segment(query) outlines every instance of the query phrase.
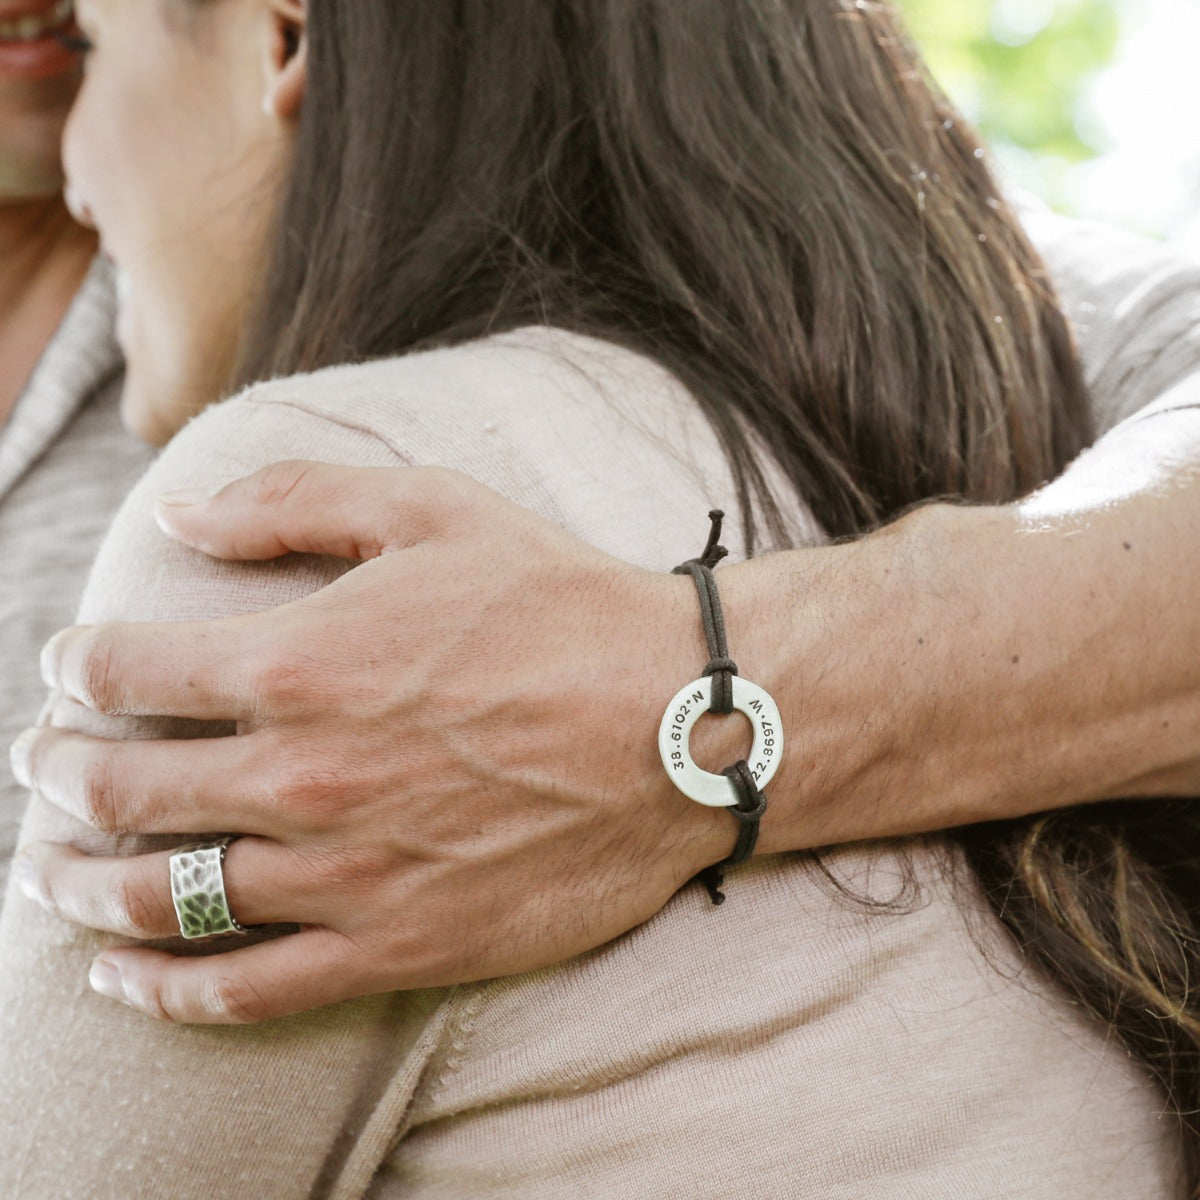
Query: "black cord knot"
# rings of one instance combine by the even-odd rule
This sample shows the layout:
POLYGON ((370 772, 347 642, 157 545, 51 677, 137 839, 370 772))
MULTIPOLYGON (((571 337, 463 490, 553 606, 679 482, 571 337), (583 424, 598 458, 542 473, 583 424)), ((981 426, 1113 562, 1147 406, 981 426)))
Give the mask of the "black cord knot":
POLYGON ((724 516, 723 510, 713 508, 708 515, 711 523, 709 536, 703 552, 696 561, 701 565, 712 569, 723 559, 728 555, 728 550, 719 544, 724 516))
POLYGON ((732 677, 737 674, 737 664, 730 658, 726 656, 710 660, 704 670, 704 676, 711 676, 713 681, 709 712, 724 716, 733 712, 732 677))
POLYGON ((738 838, 733 851, 726 859, 701 871, 696 878, 706 890, 713 905, 718 907, 725 902, 726 897, 723 891, 725 868, 745 861, 752 855, 757 842, 761 819, 768 806, 767 796, 757 787, 746 760, 740 760, 722 772, 734 785, 739 797, 738 803, 726 809, 739 823, 738 838))

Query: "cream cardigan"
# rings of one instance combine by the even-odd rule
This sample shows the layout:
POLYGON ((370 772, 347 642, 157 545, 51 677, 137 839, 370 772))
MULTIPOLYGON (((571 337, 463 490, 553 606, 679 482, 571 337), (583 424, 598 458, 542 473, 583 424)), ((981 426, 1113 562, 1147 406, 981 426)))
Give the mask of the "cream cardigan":
MULTIPOLYGON (((162 1026, 89 993, 87 963, 111 938, 65 925, 10 891, 0 925, 0 1193, 11 1200, 356 1197, 724 1197, 1125 1200, 1178 1195, 1176 1134, 1155 1089, 1119 1048, 1024 966, 952 853, 937 839, 843 849, 828 864, 859 892, 889 900, 910 868, 920 893, 899 912, 850 903, 802 858, 762 858, 731 875, 730 901, 718 911, 692 886, 641 928, 573 962, 512 980, 369 998, 248 1029, 162 1026)), ((91 573, 81 619, 184 619, 267 607, 310 592, 336 576, 346 564, 297 558, 245 567, 213 562, 163 538, 150 517, 150 498, 168 488, 210 485, 290 455, 365 465, 440 463, 457 467, 613 552, 662 570, 694 553, 710 504, 737 511, 729 474, 711 432, 682 388, 651 363, 613 347, 558 332, 533 328, 459 348, 273 382, 206 412, 173 441, 122 509, 91 573)), ((102 720, 54 699, 53 719, 110 734, 203 736, 204 727, 102 720)), ((114 845, 34 799, 22 838, 73 838, 94 849, 114 845)), ((1123 350, 1110 328, 1089 368, 1095 381, 1123 350)), ((1127 400, 1130 409, 1153 399, 1175 380, 1167 368, 1127 400)), ((1159 324, 1160 358, 1174 353, 1186 326, 1159 324)), ((794 508, 795 532, 810 541, 819 536, 805 513, 794 508)), ((1126 328, 1125 356, 1152 322, 1126 328)), ((128 837, 117 848, 130 853, 151 843, 128 837)))
POLYGON ((8 421, 0 425, 0 896, 27 798, 10 773, 6 748, 20 731, 34 722, 45 695, 38 668, 38 649, 53 633, 74 618, 89 566, 117 507, 152 460, 152 451, 123 430, 118 413, 123 366, 113 335, 114 306, 109 268, 97 260, 27 383, 8 421))

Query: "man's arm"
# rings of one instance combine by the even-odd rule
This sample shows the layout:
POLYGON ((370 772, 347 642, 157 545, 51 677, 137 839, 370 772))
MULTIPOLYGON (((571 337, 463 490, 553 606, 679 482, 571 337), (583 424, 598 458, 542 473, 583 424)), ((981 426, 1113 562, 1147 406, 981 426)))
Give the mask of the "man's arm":
MULTIPOLYGON (((216 556, 257 559, 296 550, 372 560, 322 592, 277 611, 204 626, 110 626, 66 632, 47 649, 46 673, 73 697, 100 710, 210 717, 239 714, 255 728, 253 756, 233 737, 203 744, 105 743, 50 730, 21 741, 15 768, 59 805, 107 828, 168 832, 188 812, 191 827, 254 831, 323 861, 324 894, 308 898, 332 928, 370 895, 375 952, 357 977, 323 961, 275 959, 247 983, 270 1014, 384 987, 399 988, 521 971, 588 949, 652 914, 693 873, 729 853, 734 831, 726 814, 700 809, 674 790, 658 761, 654 735, 665 703, 705 660, 691 581, 632 569, 601 554, 459 476, 441 471, 366 472, 300 464, 274 468, 198 503, 160 503, 159 521, 172 534, 216 556), (407 864, 381 863, 371 830, 399 815, 422 855, 407 864)), ((855 543, 775 555, 719 571, 732 651, 744 675, 769 688, 781 706, 788 745, 762 828, 760 853, 925 830, 1105 797, 1200 792, 1200 557, 1191 550, 1200 507, 1200 397, 1190 383, 1112 431, 1055 482, 1022 503, 1000 507, 927 506, 855 543)), ((23 859, 25 886, 77 920, 96 912, 98 895, 127 894, 163 911, 165 881, 120 860, 86 860, 66 848, 40 846, 23 859)), ((107 953, 136 988, 185 1020, 221 1020, 200 1002, 218 956, 188 960, 131 948, 107 953)), ((710 721, 697 732, 700 760, 718 768, 738 750, 739 723, 710 721)), ((287 886, 287 879, 240 879, 248 896, 287 886)))
POLYGON ((1200 567, 1194 543, 1200 523, 1200 407, 1200 389, 1191 383, 1111 432, 1049 486, 1020 503, 999 507, 925 506, 876 535, 813 556, 777 555, 738 568, 727 589, 749 630, 762 630, 770 606, 790 590, 800 603, 794 621, 777 626, 787 640, 774 655, 766 645, 760 676, 783 696, 785 730, 792 734, 788 768, 779 776, 773 820, 764 824, 763 849, 917 832, 1121 796, 1200 794, 1200 567))

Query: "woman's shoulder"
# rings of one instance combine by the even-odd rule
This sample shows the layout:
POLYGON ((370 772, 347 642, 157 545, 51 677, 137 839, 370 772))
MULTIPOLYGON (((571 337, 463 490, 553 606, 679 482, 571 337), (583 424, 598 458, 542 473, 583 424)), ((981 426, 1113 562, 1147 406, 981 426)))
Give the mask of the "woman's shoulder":
MULTIPOLYGON (((738 512, 737 489, 719 441, 693 396, 671 373, 650 358, 613 343, 559 329, 526 327, 467 343, 264 382, 197 417, 167 449, 189 473, 193 462, 236 447, 237 473, 243 473, 249 435, 258 446, 287 446, 265 460, 288 456, 365 465, 435 465, 455 468, 609 551, 645 565, 668 566, 694 554, 706 528, 705 513, 715 506, 738 512)), ((728 526, 732 552, 739 552, 735 519, 728 526)))
POLYGON ((482 428, 549 444, 552 431, 602 425, 625 441, 653 423, 660 434, 669 423, 696 424, 700 415, 689 393, 672 375, 652 359, 611 342, 548 326, 530 326, 464 343, 317 371, 256 385, 240 398, 245 405, 284 407, 317 415, 335 424, 352 424, 396 445, 405 456, 442 447, 450 436, 460 445, 482 428))
MULTIPOLYGON (((141 507, 148 507, 147 491, 218 486, 286 457, 358 466, 442 466, 457 469, 610 553, 661 570, 694 555, 705 538, 708 510, 718 506, 730 514, 726 540, 733 555, 742 553, 738 489, 718 438, 692 395, 670 372, 646 356, 608 342, 557 329, 530 326, 468 343, 263 382, 197 416, 171 441, 142 490, 141 507)), ((812 540, 807 516, 792 499, 785 512, 795 510, 796 540, 812 540)))

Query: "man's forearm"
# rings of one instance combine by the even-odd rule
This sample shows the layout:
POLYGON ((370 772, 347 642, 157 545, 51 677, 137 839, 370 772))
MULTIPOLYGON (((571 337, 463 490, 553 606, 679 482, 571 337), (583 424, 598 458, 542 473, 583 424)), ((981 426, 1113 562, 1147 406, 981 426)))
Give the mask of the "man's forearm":
POLYGON ((869 538, 800 555, 775 555, 723 572, 731 625, 745 672, 771 689, 781 706, 789 746, 760 842, 762 851, 927 830, 1102 798, 1200 792, 1200 556, 1193 550, 1193 531, 1200 527, 1200 408, 1185 407, 1137 417, 1113 431, 1055 481, 1023 502, 1000 507, 925 506, 869 538))

